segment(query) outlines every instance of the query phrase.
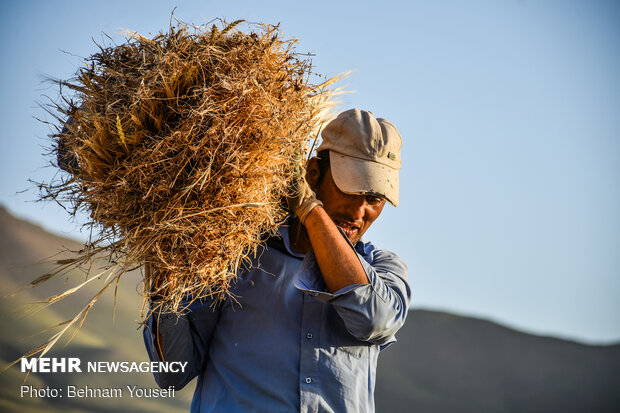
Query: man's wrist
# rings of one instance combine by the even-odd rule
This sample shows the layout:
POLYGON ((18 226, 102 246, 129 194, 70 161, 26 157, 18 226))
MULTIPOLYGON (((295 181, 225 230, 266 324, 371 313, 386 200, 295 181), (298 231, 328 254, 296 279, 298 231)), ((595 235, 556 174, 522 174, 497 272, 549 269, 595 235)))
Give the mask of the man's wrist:
POLYGON ((319 200, 313 197, 309 199, 305 202, 296 210, 296 214, 300 220, 301 223, 305 225, 306 220, 310 213, 315 207, 319 206, 323 207, 323 203, 319 200))

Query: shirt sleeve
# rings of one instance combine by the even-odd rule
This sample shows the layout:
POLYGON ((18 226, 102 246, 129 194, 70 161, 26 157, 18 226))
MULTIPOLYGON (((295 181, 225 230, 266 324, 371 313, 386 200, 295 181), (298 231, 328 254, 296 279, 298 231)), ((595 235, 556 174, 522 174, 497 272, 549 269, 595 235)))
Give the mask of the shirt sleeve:
POLYGON ((359 340, 385 346, 395 341, 394 335, 404 323, 411 300, 411 291, 408 281, 408 274, 406 265, 396 254, 385 250, 372 250, 370 263, 357 251, 355 251, 369 280, 369 284, 360 284, 350 285, 332 293, 328 292, 322 279, 316 258, 313 252, 307 254, 301 266, 295 286, 300 290, 332 305, 342 319, 349 333, 359 340))
POLYGON ((163 362, 178 361, 187 363, 184 371, 177 373, 166 373, 162 372, 154 373, 155 380, 162 389, 172 386, 178 389, 182 388, 200 373, 207 361, 207 351, 211 336, 219 317, 219 305, 211 300, 196 300, 190 304, 185 312, 181 314, 169 313, 157 310, 151 312, 143 330, 143 336, 147 352, 151 361, 163 362))

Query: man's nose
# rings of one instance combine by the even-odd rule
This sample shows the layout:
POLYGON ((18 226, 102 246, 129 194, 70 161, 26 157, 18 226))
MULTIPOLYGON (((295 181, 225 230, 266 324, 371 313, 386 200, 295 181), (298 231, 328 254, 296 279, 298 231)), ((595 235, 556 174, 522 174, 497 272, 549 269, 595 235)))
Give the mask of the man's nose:
POLYGON ((347 204, 348 206, 347 211, 353 220, 360 220, 364 217, 366 204, 365 199, 366 197, 362 195, 349 195, 349 199, 347 204))

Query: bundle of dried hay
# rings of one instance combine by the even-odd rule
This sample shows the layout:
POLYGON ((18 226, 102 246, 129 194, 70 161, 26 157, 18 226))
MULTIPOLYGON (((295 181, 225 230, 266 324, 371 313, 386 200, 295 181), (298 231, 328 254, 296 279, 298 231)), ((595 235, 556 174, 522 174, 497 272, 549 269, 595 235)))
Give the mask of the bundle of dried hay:
MULTIPOLYGON (((168 308, 179 312, 186 297, 225 296, 239 266, 254 252, 261 241, 275 230, 286 214, 281 200, 289 194, 298 164, 305 158, 333 102, 334 89, 326 89, 336 78, 317 85, 310 82, 311 63, 293 51, 294 40, 283 40, 276 26, 254 24, 248 34, 239 30, 236 23, 192 28, 182 23, 151 39, 131 32, 125 45, 103 48, 89 58, 74 80, 59 83, 74 93, 55 106, 63 131, 54 135, 59 164, 72 172, 63 182, 43 185, 45 196, 70 206, 73 213, 83 209, 90 213, 96 234, 75 259, 62 262, 62 270, 82 265, 101 255, 109 259, 108 278, 103 291, 127 271, 146 264, 159 271, 145 271, 145 297, 159 296, 168 308)), ((69 325, 82 323, 92 302, 69 325)))

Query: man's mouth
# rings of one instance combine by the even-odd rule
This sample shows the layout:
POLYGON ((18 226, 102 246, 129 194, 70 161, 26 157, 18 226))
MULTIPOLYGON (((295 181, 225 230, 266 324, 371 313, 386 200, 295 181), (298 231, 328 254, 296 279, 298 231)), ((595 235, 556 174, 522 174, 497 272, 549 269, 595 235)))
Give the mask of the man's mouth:
POLYGON ((344 223, 340 222, 337 222, 336 225, 342 229, 345 234, 350 239, 356 235, 358 233, 359 229, 358 227, 344 223))

